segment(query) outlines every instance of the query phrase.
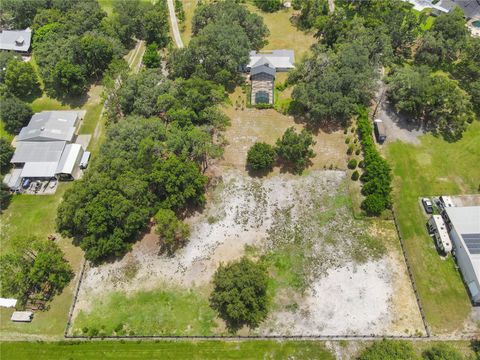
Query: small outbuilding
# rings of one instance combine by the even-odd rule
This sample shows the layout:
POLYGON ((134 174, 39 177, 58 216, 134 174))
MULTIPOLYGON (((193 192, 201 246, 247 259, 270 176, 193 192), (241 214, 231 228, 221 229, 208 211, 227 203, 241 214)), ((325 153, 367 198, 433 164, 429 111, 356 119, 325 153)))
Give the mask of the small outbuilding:
POLYGON ((16 322, 31 322, 33 317, 33 312, 29 311, 14 311, 11 317, 11 321, 16 322))
POLYGON ((16 306, 17 300, 18 299, 10 298, 0 298, 0 307, 10 308, 14 308, 16 306))

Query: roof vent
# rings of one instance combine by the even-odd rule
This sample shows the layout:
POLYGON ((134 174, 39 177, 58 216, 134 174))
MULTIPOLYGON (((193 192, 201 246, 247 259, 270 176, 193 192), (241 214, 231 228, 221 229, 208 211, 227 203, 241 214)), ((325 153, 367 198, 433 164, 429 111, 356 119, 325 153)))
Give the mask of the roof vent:
POLYGON ((24 38, 22 36, 18 37, 15 41, 16 45, 23 45, 24 43, 24 38))
POLYGON ((40 130, 43 131, 45 130, 45 127, 41 127, 40 130))

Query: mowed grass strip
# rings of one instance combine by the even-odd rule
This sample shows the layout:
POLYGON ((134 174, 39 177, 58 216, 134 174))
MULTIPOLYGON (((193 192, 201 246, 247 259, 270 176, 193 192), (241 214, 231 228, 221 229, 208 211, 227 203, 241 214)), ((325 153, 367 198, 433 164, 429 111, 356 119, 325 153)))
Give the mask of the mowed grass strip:
POLYGON ((480 183, 480 122, 474 122, 468 129, 461 140, 455 143, 448 143, 431 135, 422 136, 420 147, 398 142, 393 143, 387 147, 387 156, 393 167, 395 196, 394 205, 409 258, 429 325, 435 333, 447 332, 460 329, 470 313, 471 308, 467 292, 451 256, 445 261, 440 259, 432 240, 427 233, 426 226, 427 217, 423 213, 418 201, 419 197, 430 195, 450 195, 476 193, 480 183))
POLYGON ((88 312, 81 311, 75 319, 73 328, 74 334, 92 334, 92 329, 102 335, 213 335, 212 329, 216 326, 214 319, 216 315, 209 305, 207 295, 200 289, 189 291, 170 289, 137 292, 131 295, 117 292, 108 295, 103 299, 96 299, 93 308, 88 312))
POLYGON ((325 347, 322 342, 306 341, 249 341, 241 342, 231 341, 227 342, 221 341, 177 341, 139 342, 133 341, 119 342, 104 341, 100 342, 68 343, 70 342, 55 343, 0 343, 1 358, 21 360, 25 359, 48 360, 52 359, 63 360, 118 359, 127 360, 160 359, 164 360, 173 359, 286 359, 311 359, 334 360, 333 356, 325 347))

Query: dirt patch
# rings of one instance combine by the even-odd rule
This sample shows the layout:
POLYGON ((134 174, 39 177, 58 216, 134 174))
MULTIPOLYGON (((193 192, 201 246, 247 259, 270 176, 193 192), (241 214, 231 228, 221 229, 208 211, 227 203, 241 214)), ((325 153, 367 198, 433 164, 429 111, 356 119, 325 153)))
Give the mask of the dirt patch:
POLYGON ((420 136, 426 133, 420 125, 413 124, 407 116, 402 114, 398 114, 394 109, 392 105, 385 96, 386 87, 383 82, 379 82, 379 89, 377 94, 377 98, 382 100, 378 108, 375 118, 383 120, 386 130, 387 137, 385 144, 397 141, 397 140, 415 145, 420 145, 419 135, 420 136))
MULTIPOLYGON (((277 139, 281 137, 286 129, 293 126, 299 131, 303 129, 303 125, 295 123, 293 117, 284 115, 272 109, 268 109, 260 110, 252 108, 236 108, 232 106, 224 109, 225 112, 231 120, 231 125, 225 133, 225 138, 228 139, 228 145, 225 149, 224 157, 220 165, 228 167, 233 167, 240 170, 245 170, 247 151, 255 142, 264 142, 274 145, 277 139)), ((320 130, 314 137, 316 143, 313 149, 316 155, 312 160, 313 164, 309 169, 314 170, 329 168, 331 164, 336 169, 346 169, 346 152, 347 148, 343 132, 339 131, 331 133, 326 133, 320 130)), ((242 101, 245 96, 239 89, 231 97, 233 103, 242 101)), ((279 169, 276 168, 273 173, 275 175, 279 173, 279 169)))
POLYGON ((311 171, 307 176, 277 175, 262 179, 251 178, 237 170, 224 171, 221 180, 210 194, 207 209, 188 219, 192 230, 188 244, 173 257, 159 254, 158 238, 152 231, 144 236, 122 260, 87 269, 79 295, 76 312, 92 309, 97 300, 115 291, 133 293, 142 290, 154 290, 162 286, 192 289, 209 288, 212 276, 220 262, 225 262, 240 258, 248 250, 255 249, 257 257, 265 256, 278 286, 271 314, 265 323, 252 333, 267 334, 396 334, 416 331, 418 322, 413 315, 416 304, 403 300, 397 305, 398 287, 403 288, 407 298, 410 290, 408 279, 397 274, 405 273, 404 265, 397 260, 398 254, 384 256, 369 244, 368 231, 365 221, 353 219, 349 210, 345 173, 341 171, 311 171), (292 285, 275 274, 276 262, 268 260, 272 253, 277 260, 289 252, 302 259, 298 262, 290 264, 286 276, 302 279, 302 285, 292 285))

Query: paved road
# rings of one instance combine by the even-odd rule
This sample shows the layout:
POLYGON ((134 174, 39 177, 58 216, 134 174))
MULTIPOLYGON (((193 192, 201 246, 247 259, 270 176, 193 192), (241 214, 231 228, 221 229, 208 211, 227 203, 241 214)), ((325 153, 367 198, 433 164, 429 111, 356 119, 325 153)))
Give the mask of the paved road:
POLYGON ((180 35, 177 18, 176 17, 174 4, 173 0, 167 0, 167 4, 168 4, 170 18, 172 29, 173 34, 174 36, 175 42, 178 48, 183 48, 184 46, 183 42, 180 35))

